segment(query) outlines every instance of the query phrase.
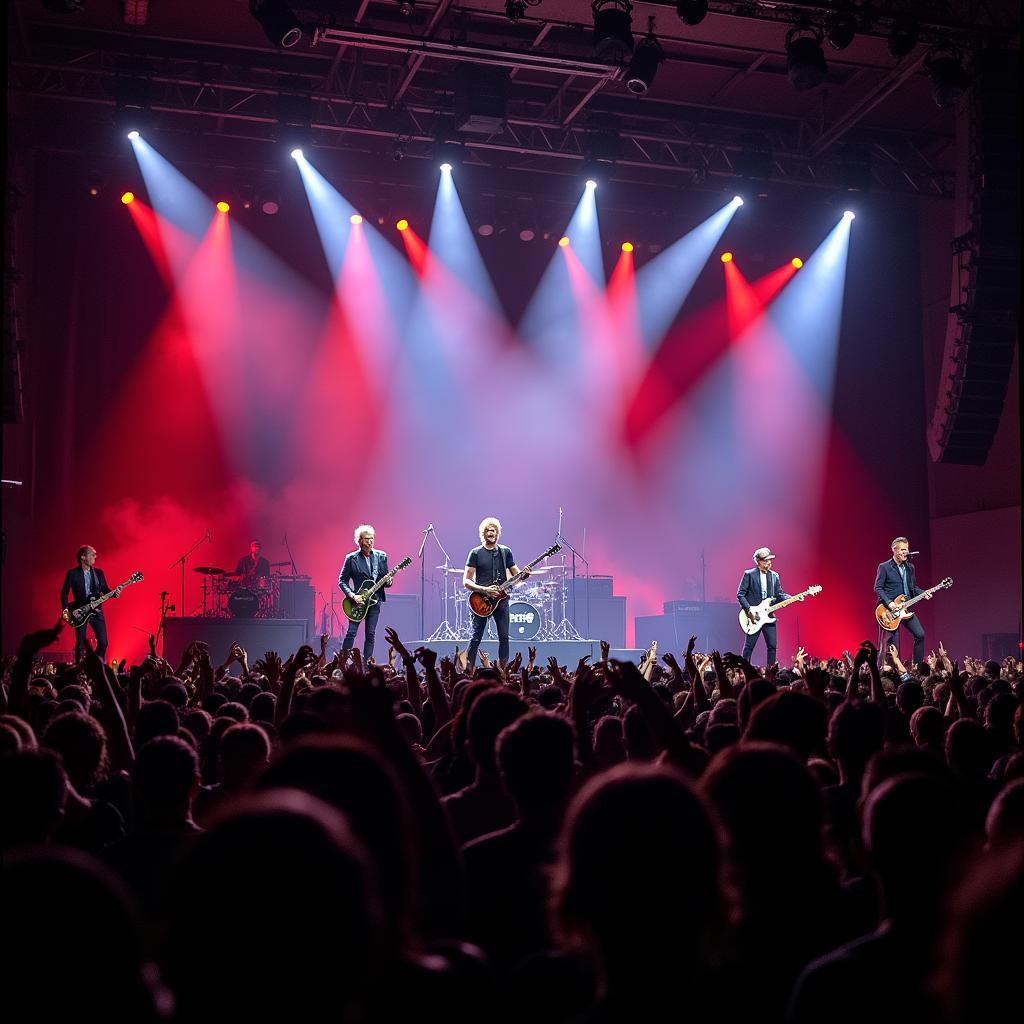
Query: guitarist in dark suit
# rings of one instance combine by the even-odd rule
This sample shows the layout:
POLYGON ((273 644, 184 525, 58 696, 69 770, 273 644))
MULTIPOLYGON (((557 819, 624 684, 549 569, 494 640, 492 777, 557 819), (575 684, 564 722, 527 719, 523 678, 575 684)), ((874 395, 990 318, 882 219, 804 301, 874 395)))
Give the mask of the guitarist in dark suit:
MULTIPOLYGON (((894 612, 897 606, 892 602, 901 595, 911 598, 922 594, 922 589, 918 586, 914 567, 909 557, 909 543, 907 537, 897 537, 891 543, 892 557, 878 566, 874 588, 878 601, 894 612)), ((914 638, 913 659, 916 665, 925 659, 925 633, 918 616, 914 615, 901 622, 914 638)), ((889 635, 888 643, 893 643, 899 650, 899 629, 889 635)), ((932 599, 930 594, 925 600, 932 599)))
MULTIPOLYGON (((373 525, 363 524, 356 528, 353 536, 359 548, 347 555, 339 577, 339 586, 346 596, 361 605, 364 599, 357 592, 366 581, 375 582, 388 573, 387 553, 374 549, 375 533, 373 525)), ((373 655, 376 627, 382 606, 378 603, 371 607, 362 621, 364 625, 364 637, 363 654, 365 662, 373 655)), ((343 643, 343 649, 347 650, 353 648, 360 621, 350 621, 343 643)), ((386 590, 394 581, 389 581, 375 595, 382 602, 386 600, 386 590)))
MULTIPOLYGON (((95 566, 97 552, 93 547, 86 545, 79 548, 77 553, 78 567, 67 571, 60 593, 61 610, 68 606, 74 608, 84 604, 90 599, 110 592, 104 572, 95 566), (70 590, 71 602, 65 600, 70 590)), ((87 629, 91 625, 96 641, 96 654, 104 661, 108 645, 107 631, 102 606, 100 606, 88 621, 75 629, 75 662, 80 661, 87 649, 87 629)), ((121 586, 114 589, 114 597, 120 596, 121 586)))
MULTIPOLYGON (((751 622, 756 621, 751 606, 756 606, 767 598, 774 600, 784 600, 790 597, 781 586, 779 574, 772 569, 772 563, 776 556, 769 547, 760 547, 754 553, 755 567, 745 571, 741 579, 737 592, 737 600, 746 613, 751 622)), ((743 652, 743 658, 749 661, 756 646, 759 634, 764 636, 767 653, 767 667, 776 662, 777 638, 777 626, 775 622, 765 624, 759 632, 746 636, 743 652)))
MULTIPOLYGON (((478 591, 495 597, 499 595, 498 585, 520 572, 510 549, 498 543, 501 532, 500 520, 488 516, 480 523, 479 532, 482 544, 469 552, 464 575, 464 585, 467 590, 478 591)), ((495 623, 499 641, 498 658, 503 670, 509 657, 509 601, 501 601, 491 616, 495 623)), ((473 634, 467 653, 468 665, 473 667, 488 618, 474 615, 473 634)), ((530 575, 526 571, 523 580, 530 575)))

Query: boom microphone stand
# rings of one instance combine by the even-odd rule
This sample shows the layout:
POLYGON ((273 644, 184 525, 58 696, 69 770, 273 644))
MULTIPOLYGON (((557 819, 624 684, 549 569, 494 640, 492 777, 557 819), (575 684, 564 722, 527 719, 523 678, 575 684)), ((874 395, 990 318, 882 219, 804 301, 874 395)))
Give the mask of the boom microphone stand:
POLYGON ((208 542, 212 543, 212 537, 211 530, 207 529, 202 537, 190 548, 181 556, 173 562, 168 568, 172 569, 179 564, 181 565, 181 608, 179 611, 179 616, 184 616, 185 612, 185 563, 188 556, 204 542, 208 542))
MULTIPOLYGON (((589 564, 583 555, 575 549, 562 533, 563 510, 560 506, 558 518, 558 528, 556 534, 556 542, 571 552, 572 558, 573 606, 573 619, 575 615, 576 588, 575 584, 577 576, 575 559, 579 558, 585 567, 587 624, 587 630, 589 634, 589 564)), ((584 639, 580 634, 573 623, 565 616, 564 599, 563 595, 563 618, 552 632, 552 639, 561 640, 579 641, 584 639)))
POLYGON ((427 536, 431 534, 444 558, 443 603, 443 620, 432 634, 424 639, 431 642, 455 640, 459 638, 457 632, 452 629, 448 616, 448 582, 450 562, 450 558, 440 541, 432 524, 424 532, 424 539, 420 549, 419 555, 421 562, 421 596, 420 613, 421 637, 424 633, 424 567, 425 557, 424 552, 427 536))

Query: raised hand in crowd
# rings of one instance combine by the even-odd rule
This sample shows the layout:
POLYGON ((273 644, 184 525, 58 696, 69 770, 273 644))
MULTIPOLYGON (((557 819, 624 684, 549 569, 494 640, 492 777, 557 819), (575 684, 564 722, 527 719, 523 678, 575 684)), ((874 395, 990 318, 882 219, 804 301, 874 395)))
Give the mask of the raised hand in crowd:
POLYGON ((486 651, 481 650, 479 653, 481 664, 484 668, 491 668, 491 662, 489 656, 486 651))
POLYGON ((529 672, 532 672, 535 666, 537 652, 536 647, 528 647, 528 663, 527 668, 529 672))
POLYGON ((606 662, 609 660, 610 652, 610 643, 605 640, 600 640, 600 662, 606 662))

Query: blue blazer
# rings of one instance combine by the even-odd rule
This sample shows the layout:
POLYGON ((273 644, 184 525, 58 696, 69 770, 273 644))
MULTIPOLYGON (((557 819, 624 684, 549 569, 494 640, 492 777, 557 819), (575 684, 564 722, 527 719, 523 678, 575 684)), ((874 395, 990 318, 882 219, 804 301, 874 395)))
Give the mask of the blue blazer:
MULTIPOLYGON (((743 610, 748 610, 753 605, 758 605, 762 600, 760 578, 760 571, 756 566, 745 571, 741 578, 737 592, 737 599, 743 610)), ((787 599, 790 595, 781 587, 780 576, 773 570, 766 572, 766 581, 768 589, 768 597, 772 599, 787 599)))
MULTIPOLYGON (((879 602, 887 604, 900 595, 904 593, 901 576, 894 560, 890 558, 878 566, 874 587, 874 591, 879 602)), ((908 561, 905 565, 907 576, 907 587, 910 598, 922 594, 922 589, 917 584, 915 571, 912 563, 908 561)))
MULTIPOLYGON (((375 550, 371 552, 374 571, 373 575, 368 575, 364 558, 359 550, 355 550, 347 555, 342 569, 339 575, 339 588, 350 598, 354 597, 364 583, 369 580, 378 580, 388 572, 387 557, 386 552, 375 550)), ((376 596, 382 601, 386 600, 386 586, 378 591, 376 596)))
MULTIPOLYGON (((68 570, 60 592, 61 610, 68 604, 73 607, 77 607, 85 603, 86 599, 84 572, 81 566, 68 570), (65 602, 69 590, 73 593, 71 602, 65 602)), ((98 596, 109 592, 110 590, 103 571, 94 565, 92 569, 94 591, 93 596, 98 596)), ((102 606, 97 612, 102 615, 102 606)))

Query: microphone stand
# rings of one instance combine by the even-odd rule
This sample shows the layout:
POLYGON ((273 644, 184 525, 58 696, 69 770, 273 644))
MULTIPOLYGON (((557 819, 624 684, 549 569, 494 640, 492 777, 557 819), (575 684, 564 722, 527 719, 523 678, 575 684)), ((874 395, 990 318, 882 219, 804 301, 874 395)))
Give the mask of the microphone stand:
POLYGON ((291 565, 293 577, 298 575, 296 566, 290 548, 286 534, 284 534, 282 542, 286 549, 291 565))
POLYGON ((211 533, 208 529, 199 540, 167 568, 172 569, 179 564, 181 565, 181 603, 182 607, 179 612, 179 617, 183 617, 185 609, 185 563, 188 556, 203 543, 208 541, 212 543, 211 533))
POLYGON ((450 562, 450 558, 440 541, 434 528, 431 524, 424 532, 424 537, 419 554, 421 561, 421 596, 420 615, 421 635, 425 633, 424 620, 424 570, 425 558, 424 551, 428 534, 433 537, 444 558, 443 603, 443 620, 432 634, 424 639, 430 642, 454 640, 458 640, 458 633, 452 629, 448 617, 448 582, 450 562))
POLYGON ((168 604, 169 593, 165 591, 159 594, 161 604, 160 613, 160 620, 157 632, 157 636, 161 643, 161 657, 165 657, 166 649, 166 629, 165 629, 167 613, 175 610, 174 604, 168 604))
MULTIPOLYGON (((563 509, 559 507, 558 526, 555 539, 556 543, 569 550, 572 556, 573 614, 575 620, 576 588, 576 559, 580 558, 585 567, 587 620, 587 630, 589 634, 589 564, 583 555, 575 549, 562 533, 563 509)), ((575 641, 584 639, 579 633, 574 624, 568 620, 564 613, 564 597, 563 600, 563 618, 551 635, 553 639, 575 641)), ((564 586, 564 571, 563 573, 563 588, 564 586)))

